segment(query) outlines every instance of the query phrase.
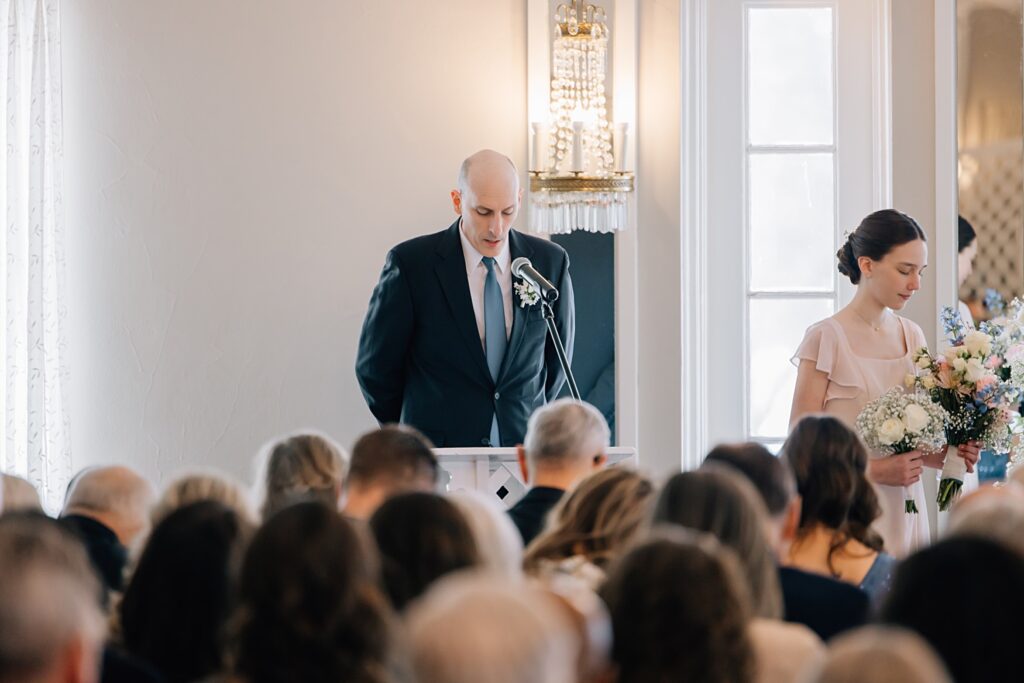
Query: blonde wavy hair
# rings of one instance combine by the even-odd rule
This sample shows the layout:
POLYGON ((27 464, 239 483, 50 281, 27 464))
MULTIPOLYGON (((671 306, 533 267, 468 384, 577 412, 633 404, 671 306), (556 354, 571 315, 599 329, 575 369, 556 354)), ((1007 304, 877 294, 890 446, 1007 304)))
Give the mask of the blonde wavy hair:
POLYGON ((257 480, 261 493, 260 516, 265 520, 288 505, 303 500, 318 500, 336 508, 347 469, 348 455, 327 435, 311 432, 304 432, 277 440, 265 447, 261 462, 261 474, 257 480))
POLYGON ((172 481, 165 489, 150 513, 153 529, 171 513, 180 508, 193 503, 204 501, 213 501, 221 503, 232 510, 248 523, 255 524, 256 518, 248 491, 243 486, 232 479, 218 472, 208 471, 185 474, 172 481))
POLYGON ((651 481, 637 472, 621 467, 609 467, 586 478, 570 493, 564 496, 552 512, 544 531, 527 548, 523 567, 528 574, 536 573, 544 561, 557 561, 577 555, 602 568, 621 553, 648 519, 656 491, 651 481))

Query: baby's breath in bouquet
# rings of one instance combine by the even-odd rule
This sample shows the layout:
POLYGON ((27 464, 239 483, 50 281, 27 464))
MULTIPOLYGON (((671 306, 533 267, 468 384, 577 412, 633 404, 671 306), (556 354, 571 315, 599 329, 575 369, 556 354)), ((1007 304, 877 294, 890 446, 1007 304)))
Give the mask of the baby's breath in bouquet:
MULTIPOLYGON (((945 429, 947 417, 945 410, 923 392, 905 392, 899 387, 894 387, 885 394, 869 403, 863 408, 856 421, 857 430, 866 444, 871 450, 888 455, 894 455, 917 450, 926 452, 940 450, 946 442, 945 429)), ((914 499, 904 486, 905 513, 919 513, 914 499)))

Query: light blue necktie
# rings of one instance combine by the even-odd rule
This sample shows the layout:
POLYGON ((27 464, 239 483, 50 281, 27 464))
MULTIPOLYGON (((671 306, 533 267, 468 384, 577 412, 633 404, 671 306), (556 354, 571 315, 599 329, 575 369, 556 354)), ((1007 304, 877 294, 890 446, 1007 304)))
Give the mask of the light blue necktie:
MULTIPOLYGON (((502 294, 494 269, 495 259, 491 257, 483 257, 483 262, 487 270, 484 289, 484 326, 485 348, 488 367, 493 381, 496 383, 507 346, 504 305, 502 294)), ((501 445, 496 412, 492 419, 490 434, 490 445, 496 447, 501 445)), ((495 402, 499 399, 496 391, 495 402)))

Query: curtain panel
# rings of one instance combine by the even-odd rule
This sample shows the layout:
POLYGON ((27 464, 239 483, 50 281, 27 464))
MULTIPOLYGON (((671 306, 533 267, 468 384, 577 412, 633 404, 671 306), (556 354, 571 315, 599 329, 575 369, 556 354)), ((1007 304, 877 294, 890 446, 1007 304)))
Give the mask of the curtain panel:
POLYGON ((68 383, 67 313, 65 294, 64 219, 62 201, 62 105, 59 0, 0 0, 0 90, 2 177, 0 184, 0 215, 5 220, 0 236, 0 322, 0 357, 5 385, 0 395, 3 430, 0 442, 0 470, 26 477, 37 487, 46 509, 52 513, 60 507, 71 470, 67 391, 68 383))

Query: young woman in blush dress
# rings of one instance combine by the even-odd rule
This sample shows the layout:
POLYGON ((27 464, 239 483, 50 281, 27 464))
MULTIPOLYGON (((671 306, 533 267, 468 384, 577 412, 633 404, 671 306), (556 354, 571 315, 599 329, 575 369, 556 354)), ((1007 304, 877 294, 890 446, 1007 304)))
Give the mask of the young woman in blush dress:
MULTIPOLYGON (((867 216, 837 253, 839 272, 848 277, 858 290, 850 303, 834 315, 809 327, 793 359, 799 370, 791 413, 791 426, 806 414, 825 413, 836 417, 853 429, 861 408, 895 386, 901 386, 906 375, 914 371, 913 352, 927 343, 920 326, 894 312, 901 310, 920 287, 922 274, 927 265, 926 235, 914 219, 896 210, 886 209, 867 216)), ((942 468, 945 449, 933 454, 916 451, 893 456, 870 458, 867 471, 868 479, 874 484, 883 513, 874 524, 888 552, 900 558, 929 541, 927 507, 921 478, 924 467, 942 468), (904 486, 915 499, 919 513, 905 513, 904 486)), ((959 451, 971 472, 979 456, 977 447, 962 447, 959 451)))

